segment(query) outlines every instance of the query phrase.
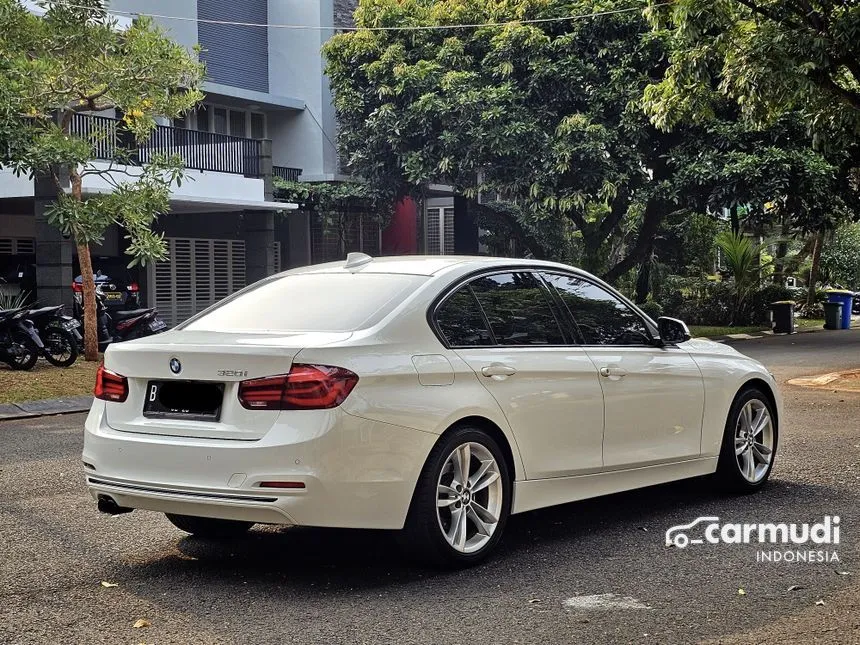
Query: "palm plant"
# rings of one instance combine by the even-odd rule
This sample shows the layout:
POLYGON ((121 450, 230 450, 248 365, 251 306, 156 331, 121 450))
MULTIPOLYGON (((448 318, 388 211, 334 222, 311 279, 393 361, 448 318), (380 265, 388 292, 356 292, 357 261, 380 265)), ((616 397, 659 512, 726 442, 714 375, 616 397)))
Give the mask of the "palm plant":
POLYGON ((761 260, 762 252, 766 245, 754 241, 750 237, 728 230, 723 230, 717 235, 716 240, 717 246, 721 249, 726 266, 733 279, 733 285, 735 301, 735 307, 732 318, 732 325, 742 315, 752 296, 760 287, 763 264, 761 260))

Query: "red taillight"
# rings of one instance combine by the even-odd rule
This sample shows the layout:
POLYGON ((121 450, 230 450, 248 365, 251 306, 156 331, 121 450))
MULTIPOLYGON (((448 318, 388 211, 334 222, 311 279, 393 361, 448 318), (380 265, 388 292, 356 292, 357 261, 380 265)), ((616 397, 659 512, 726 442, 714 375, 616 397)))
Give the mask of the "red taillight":
POLYGON ((73 292, 77 293, 81 293, 83 290, 82 283, 79 283, 73 280, 72 287, 73 292))
POLYGON ((139 285, 135 282, 133 282, 127 286, 127 291, 132 292, 138 292, 139 290, 139 285))
POLYGON ((124 402, 128 395, 128 382, 125 377, 105 369, 102 364, 97 371, 94 393, 95 398, 113 402, 124 402))
POLYGON ((320 365, 293 365, 289 374, 241 381, 238 395, 241 405, 248 409, 281 410, 314 409, 324 409, 336 407, 344 401, 358 381, 358 376, 345 368, 320 365))

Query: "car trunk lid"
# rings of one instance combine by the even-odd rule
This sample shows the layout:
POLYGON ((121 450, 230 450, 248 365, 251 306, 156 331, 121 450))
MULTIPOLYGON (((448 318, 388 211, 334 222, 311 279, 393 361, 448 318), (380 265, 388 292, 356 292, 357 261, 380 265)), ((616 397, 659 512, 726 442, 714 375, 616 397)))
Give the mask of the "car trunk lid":
POLYGON ((106 417, 109 426, 119 431, 201 438, 255 440, 264 436, 282 413, 276 410, 250 410, 242 406, 238 398, 239 383, 244 380, 289 373, 294 358, 302 348, 322 346, 347 340, 352 332, 323 333, 303 332, 268 334, 178 330, 134 341, 111 345, 105 355, 105 368, 128 379, 128 398, 123 403, 107 402, 106 417))

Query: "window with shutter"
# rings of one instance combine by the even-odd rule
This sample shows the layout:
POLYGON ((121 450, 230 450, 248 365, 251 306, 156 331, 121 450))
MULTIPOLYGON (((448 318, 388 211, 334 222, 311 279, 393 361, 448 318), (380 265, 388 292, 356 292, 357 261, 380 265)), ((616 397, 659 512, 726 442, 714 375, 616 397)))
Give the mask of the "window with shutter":
POLYGON ((151 275, 153 282, 154 303, 163 319, 172 327, 245 286, 245 249, 243 240, 220 240, 189 238, 167 238, 169 257, 163 261, 157 262, 151 275))

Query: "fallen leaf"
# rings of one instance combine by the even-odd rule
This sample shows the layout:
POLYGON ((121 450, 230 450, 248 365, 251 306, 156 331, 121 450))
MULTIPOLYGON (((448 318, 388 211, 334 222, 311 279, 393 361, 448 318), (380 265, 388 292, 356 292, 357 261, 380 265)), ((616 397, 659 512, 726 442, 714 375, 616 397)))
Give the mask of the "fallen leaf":
POLYGON ((648 532, 648 528, 643 526, 642 527, 638 527, 640 531, 641 530, 645 532, 648 532))
POLYGON ((815 605, 818 606, 823 606, 825 605, 825 601, 820 599, 816 601, 815 605))
POLYGON ((118 583, 114 583, 105 581, 101 581, 101 583, 100 583, 102 587, 107 588, 118 587, 119 585, 118 583))
POLYGON ((528 603, 531 604, 540 603, 541 601, 542 600, 535 598, 531 598, 533 599, 529 599, 528 603))
POLYGON ((805 588, 801 585, 793 585, 788 587, 787 591, 791 592, 792 591, 797 591, 805 588))
POLYGON ((737 592, 738 595, 746 595, 746 591, 742 588, 739 588, 737 592))
POLYGON ((142 628, 151 626, 151 622, 149 620, 145 619, 138 619, 133 625, 134 628, 142 628))
POLYGON ((847 571, 837 571, 835 572, 839 575, 852 575, 851 572, 847 571))

